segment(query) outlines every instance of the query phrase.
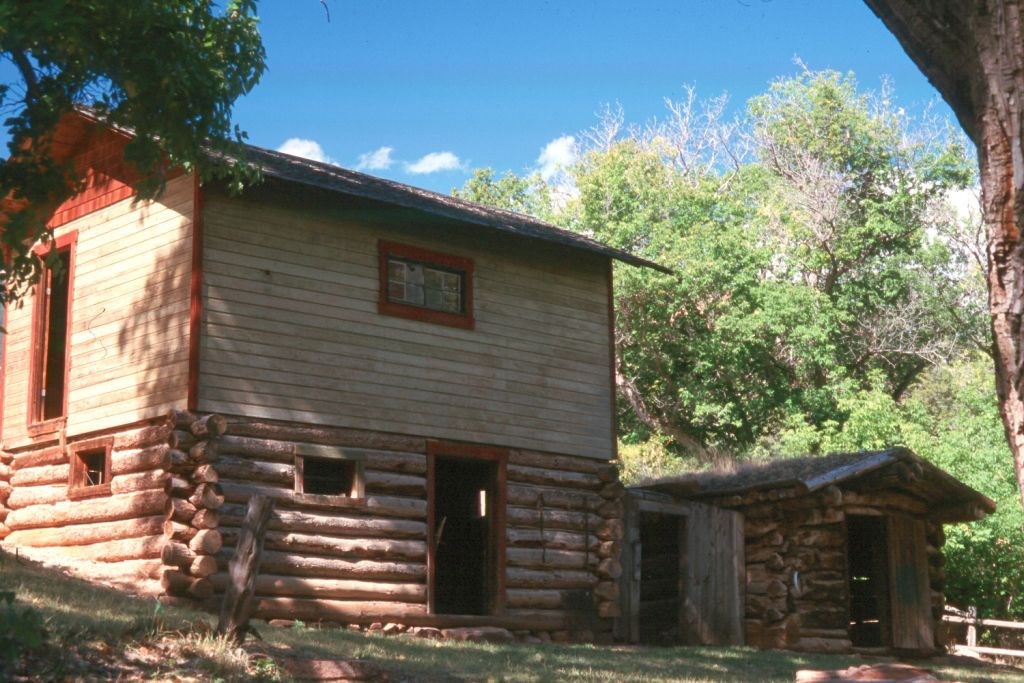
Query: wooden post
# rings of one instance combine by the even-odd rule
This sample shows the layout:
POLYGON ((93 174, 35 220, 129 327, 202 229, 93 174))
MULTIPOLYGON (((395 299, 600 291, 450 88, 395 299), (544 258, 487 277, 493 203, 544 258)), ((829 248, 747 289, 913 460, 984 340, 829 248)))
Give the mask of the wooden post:
POLYGON ((967 609, 968 624, 966 638, 967 642, 966 643, 967 646, 973 648, 977 646, 977 629, 975 620, 977 619, 977 610, 976 606, 969 606, 967 609))
POLYGON ((234 556, 229 564, 229 581, 226 588, 217 628, 217 633, 226 636, 234 642, 239 643, 243 641, 248 628, 248 622, 252 609, 252 602, 264 541, 265 534, 274 505, 274 499, 257 495, 250 498, 247 510, 239 535, 234 556))

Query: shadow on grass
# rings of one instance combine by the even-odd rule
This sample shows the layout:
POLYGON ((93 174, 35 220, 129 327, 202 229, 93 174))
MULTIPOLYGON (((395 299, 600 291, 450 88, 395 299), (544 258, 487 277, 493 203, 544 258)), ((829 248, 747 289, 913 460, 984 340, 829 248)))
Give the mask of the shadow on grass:
MULTIPOLYGON (((761 651, 750 648, 594 646, 584 645, 503 645, 443 642, 412 638, 361 634, 340 629, 284 628, 263 627, 260 631, 270 649, 283 649, 288 656, 315 658, 345 658, 370 660, 404 676, 431 681, 497 681, 520 682, 553 681, 705 682, 712 683, 739 681, 792 682, 796 671, 802 669, 840 669, 883 660, 847 655, 820 655, 778 651, 761 651)), ((1009 683, 1022 680, 1022 670, 1001 667, 943 664, 932 659, 918 663, 945 679, 976 683, 988 682, 1009 683)))

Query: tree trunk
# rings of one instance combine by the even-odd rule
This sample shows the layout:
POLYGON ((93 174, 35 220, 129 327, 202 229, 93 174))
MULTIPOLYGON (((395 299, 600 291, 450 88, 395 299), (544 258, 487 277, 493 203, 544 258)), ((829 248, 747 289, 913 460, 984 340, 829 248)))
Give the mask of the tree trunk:
POLYGON ((234 556, 229 565, 229 582, 226 588, 217 628, 217 633, 225 636, 237 643, 241 643, 247 631, 249 618, 252 612, 252 601, 256 586, 263 548, 264 537, 274 506, 274 500, 259 496, 254 496, 249 503, 234 556))
POLYGON ((988 238, 988 278, 997 392, 1007 440, 1012 452, 1018 486, 1024 503, 1024 349, 1021 336, 1024 319, 1024 245, 1020 231, 1024 223, 1024 105, 1024 26, 1022 22, 1024 0, 977 0, 971 4, 956 0, 865 0, 953 109, 960 122, 978 148, 984 221, 988 238))

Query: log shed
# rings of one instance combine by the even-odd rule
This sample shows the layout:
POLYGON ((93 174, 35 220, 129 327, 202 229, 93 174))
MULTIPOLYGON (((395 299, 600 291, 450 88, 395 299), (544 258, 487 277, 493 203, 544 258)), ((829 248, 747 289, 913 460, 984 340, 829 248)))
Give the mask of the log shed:
POLYGON ((942 650, 941 621, 944 605, 943 524, 978 520, 995 511, 995 502, 905 448, 880 451, 834 454, 743 466, 733 472, 708 472, 647 482, 628 491, 625 570, 620 594, 639 598, 632 603, 624 598, 618 634, 628 639, 753 645, 760 648, 828 652, 902 652, 928 654, 942 650), (736 528, 721 527, 710 540, 687 541, 687 537, 707 532, 709 516, 736 515, 736 528), (663 565, 673 567, 679 589, 665 588, 663 565), (701 599, 709 584, 720 596, 710 601, 701 599), (707 624, 726 623, 725 630, 707 631, 707 624), (665 539, 680 534, 671 521, 684 530, 675 545, 665 539), (650 554, 671 555, 657 563, 650 554), (649 611, 661 600, 661 615, 649 611), (733 539, 733 551, 721 550, 733 539), (708 564, 715 579, 708 583, 708 564))

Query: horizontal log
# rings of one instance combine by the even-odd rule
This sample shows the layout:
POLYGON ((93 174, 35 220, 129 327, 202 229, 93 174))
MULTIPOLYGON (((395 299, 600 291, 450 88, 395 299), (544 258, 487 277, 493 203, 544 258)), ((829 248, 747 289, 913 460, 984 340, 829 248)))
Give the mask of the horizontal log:
POLYGON ((168 449, 167 457, 168 461, 168 465, 167 469, 181 475, 185 475, 193 468, 194 464, 187 453, 179 449, 168 449))
POLYGON ((197 437, 187 430, 180 430, 176 429, 171 432, 168 437, 167 442, 170 448, 187 452, 197 441, 197 437))
POLYGON ((167 567, 161 573, 161 586, 166 593, 173 596, 182 596, 187 595, 189 589, 195 579, 182 571, 167 567))
POLYGON ((169 497, 180 498, 188 498, 196 491, 196 487, 188 480, 181 476, 177 475, 169 475, 164 481, 164 491, 169 497))
POLYGON ((842 653, 849 652, 852 647, 852 641, 848 638, 813 638, 801 637, 795 644, 793 648, 800 651, 826 653, 842 653))
POLYGON ((285 463, 269 462, 224 455, 218 461, 217 467, 220 475, 226 480, 233 479, 243 483, 250 482, 264 482, 276 484, 294 489, 294 466, 291 462, 285 463))
MULTIPOLYGON (((411 583, 393 583, 272 575, 261 573, 256 580, 256 594, 260 596, 283 596, 304 598, 356 600, 395 601, 410 603, 425 603, 427 596, 426 585, 411 583)), ((211 579, 218 592, 222 592, 230 579, 226 574, 218 574, 211 579)))
POLYGON ((198 509, 219 509, 223 504, 225 499, 218 484, 201 484, 197 486, 195 492, 187 499, 198 509))
POLYGON ((597 569, 598 575, 604 578, 617 579, 622 575, 623 568, 620 562, 615 558, 607 558, 599 562, 597 569))
POLYGON ((0 504, 6 503, 11 495, 13 489, 11 485, 8 481, 4 480, 0 480, 0 504))
POLYGON ((374 470, 366 470, 364 474, 365 484, 367 492, 398 496, 426 497, 426 478, 419 475, 399 474, 374 470))
POLYGON ((10 535, 11 531, 9 527, 5 523, 0 523, 0 541, 6 538, 10 535))
POLYGON ((62 547, 61 553, 64 557, 110 563, 138 559, 157 559, 166 540, 161 533, 137 538, 120 539, 84 545, 62 547))
POLYGON ((543 532, 536 528, 529 528, 509 527, 506 531, 507 546, 512 547, 522 547, 535 548, 544 547, 555 550, 581 550, 588 549, 596 552, 603 543, 594 533, 588 534, 546 528, 543 532))
POLYGON ((211 555, 217 553, 223 545, 222 536, 216 529, 205 529, 197 532, 195 536, 189 542, 189 548, 197 554, 204 555, 211 555))
POLYGON ((191 479, 193 483, 200 484, 216 484, 219 480, 219 476, 217 470, 210 464, 201 464, 196 467, 192 474, 191 479))
POLYGON ((621 551, 621 544, 617 541, 606 541, 601 542, 596 552, 598 556, 603 559, 610 557, 619 558, 621 551))
POLYGON ((887 510, 905 512, 910 514, 921 515, 928 513, 928 506, 925 502, 909 496, 892 493, 870 493, 846 491, 843 496, 844 506, 849 513, 849 506, 875 508, 881 510, 887 510))
POLYGON ((559 590, 539 589, 508 589, 506 595, 506 607, 513 608, 556 609, 563 607, 564 601, 564 592, 559 590))
MULTIPOLYGON (((426 582, 426 567, 424 563, 368 560, 349 560, 311 555, 285 553, 277 551, 265 550, 261 560, 261 572, 269 574, 378 581, 426 582)), ((233 552, 223 548, 217 556, 225 567, 233 552)))
POLYGON ((172 541, 186 544, 197 534, 197 529, 190 525, 168 519, 164 519, 162 530, 165 537, 172 541))
POLYGON ((591 475, 597 475, 609 466, 614 469, 614 465, 605 460, 581 457, 561 455, 535 451, 514 449, 509 451, 508 461, 510 464, 574 472, 591 475))
POLYGON ((167 443, 171 433, 170 425, 166 424, 144 427, 114 435, 113 446, 114 451, 149 447, 167 443))
POLYGON ((254 616, 266 619, 296 619, 309 622, 324 620, 351 623, 393 622, 409 624, 412 618, 418 616, 427 616, 426 605, 421 603, 410 603, 378 601, 355 601, 278 598, 261 597, 254 600, 254 616))
POLYGON ((613 519, 604 520, 600 527, 596 529, 595 533, 600 540, 604 541, 621 541, 624 535, 624 525, 622 520, 613 519))
POLYGON ((538 570, 513 567, 508 567, 506 571, 506 583, 509 588, 573 589, 590 589, 598 583, 597 577, 589 571, 577 570, 538 570))
POLYGON ((111 494, 117 494, 154 489, 164 490, 169 475, 161 470, 149 470, 135 473, 114 476, 111 481, 111 494))
POLYGON ((190 521, 193 528, 200 529, 213 529, 218 527, 219 523, 219 514, 217 510, 203 509, 197 511, 190 521))
POLYGON ((597 567, 599 561, 596 554, 576 551, 508 547, 506 551, 506 558, 509 566, 524 567, 541 569, 548 568, 583 569, 597 567))
POLYGON ((19 487, 11 491, 6 503, 7 507, 13 510, 38 505, 52 504, 67 499, 67 482, 61 484, 29 487, 19 487))
POLYGON ((167 421, 176 429, 187 429, 198 417, 195 413, 186 410, 170 409, 167 415, 167 421))
POLYGON ((222 480, 220 485, 227 503, 245 505, 252 495, 262 495, 275 500, 277 509, 290 508, 304 510, 322 510, 326 512, 336 512, 343 510, 355 515, 373 515, 383 517, 398 517, 424 520, 426 516, 426 501, 416 499, 393 496, 371 495, 361 499, 344 499, 295 493, 291 487, 251 484, 222 480))
POLYGON ((66 462, 62 464, 48 465, 17 469, 9 481, 13 487, 40 485, 58 483, 67 483, 69 475, 69 466, 66 462))
POLYGON ((200 601, 205 601, 212 597, 214 593, 214 587, 209 578, 195 578, 187 591, 188 596, 200 601))
POLYGON ((0 462, 0 480, 9 480, 13 472, 13 468, 9 465, 3 462, 0 462))
POLYGON ((594 595, 600 599, 613 601, 618 600, 620 596, 620 592, 618 583, 614 581, 601 581, 594 589, 594 595))
POLYGON ((616 602, 607 601, 598 604, 597 611, 599 617, 606 618, 618 618, 622 616, 622 612, 620 604, 616 602))
POLYGON ((393 451, 373 450, 366 449, 364 453, 366 457, 365 466, 367 470, 374 470, 408 474, 415 474, 426 475, 426 458, 420 453, 406 453, 393 451))
POLYGON ((64 447, 58 446, 44 448, 40 450, 14 454, 11 466, 14 471, 42 466, 55 465, 67 462, 67 456, 64 447))
POLYGON ((89 524, 80 524, 62 527, 15 530, 8 538, 8 542, 15 545, 34 547, 59 547, 81 545, 113 540, 153 535, 163 532, 163 515, 157 515, 121 521, 111 521, 89 524))
POLYGON ((506 477, 509 482, 516 482, 550 486, 561 488, 571 488, 587 490, 598 490, 604 485, 596 475, 560 470, 509 464, 506 469, 506 477))
POLYGON ((199 578, 209 577, 215 574, 218 570, 218 563, 215 556, 205 555, 195 557, 189 566, 188 572, 191 576, 199 578))
POLYGON ((242 418, 229 421, 229 434, 231 435, 287 441, 415 453, 426 453, 426 439, 421 437, 412 437, 346 428, 317 427, 304 424, 272 422, 266 422, 242 418))
POLYGON ((220 444, 219 437, 206 439, 193 444, 189 447, 188 452, 190 461, 196 464, 207 464, 219 462, 220 444))
POLYGON ((112 451, 111 456, 111 472, 113 476, 129 474, 150 470, 166 470, 170 467, 169 449, 166 444, 159 444, 150 447, 112 451))
POLYGON ((227 429, 228 423, 227 419, 221 415, 213 414, 201 416, 189 425, 189 431, 198 438, 211 437, 216 437, 225 433, 227 429))
POLYGON ((12 511, 7 520, 8 526, 13 530, 43 527, 55 527, 70 524, 82 524, 150 516, 158 514, 162 511, 167 498, 163 491, 155 490, 144 491, 78 501, 64 501, 49 505, 39 505, 12 511))
MULTIPOLYGON (((327 554, 333 556, 375 559, 426 560, 426 542, 418 540, 366 539, 341 538, 319 534, 307 534, 291 532, 267 531, 265 537, 265 547, 271 549, 298 552, 306 551, 317 554, 327 554)), ((238 529, 225 527, 221 530, 225 545, 233 546, 237 540, 238 529)))
MULTIPOLYGON (((275 509, 269 528, 273 530, 285 530, 297 532, 310 532, 362 538, 426 538, 426 524, 418 521, 369 518, 338 514, 315 513, 306 511, 275 509)), ((221 510, 221 525, 240 526, 244 514, 244 507, 236 504, 227 504, 221 510)))
POLYGON ((195 505, 188 501, 183 499, 173 498, 166 498, 164 508, 165 518, 180 522, 189 524, 197 512, 195 505))
POLYGON ((507 524, 511 526, 547 528, 577 531, 595 531, 604 525, 606 521, 595 514, 560 510, 525 508, 514 506, 508 506, 506 512, 507 524))
POLYGON ((172 567, 177 567, 181 569, 189 566, 199 556, 184 543, 173 541, 169 541, 161 548, 160 557, 163 564, 172 567))
POLYGON ((602 498, 610 500, 618 499, 624 494, 625 488, 621 482, 609 482, 603 484, 598 491, 598 495, 602 498))
POLYGON ((545 507, 565 509, 575 511, 581 511, 585 509, 595 510, 605 501, 594 493, 585 491, 561 489, 512 483, 507 486, 507 501, 509 505, 525 507, 535 507, 542 502, 545 507))
POLYGON ((229 434, 218 438, 218 450, 222 458, 226 455, 245 456, 237 459, 258 460, 282 463, 294 463, 294 444, 290 442, 261 438, 240 436, 229 434))

